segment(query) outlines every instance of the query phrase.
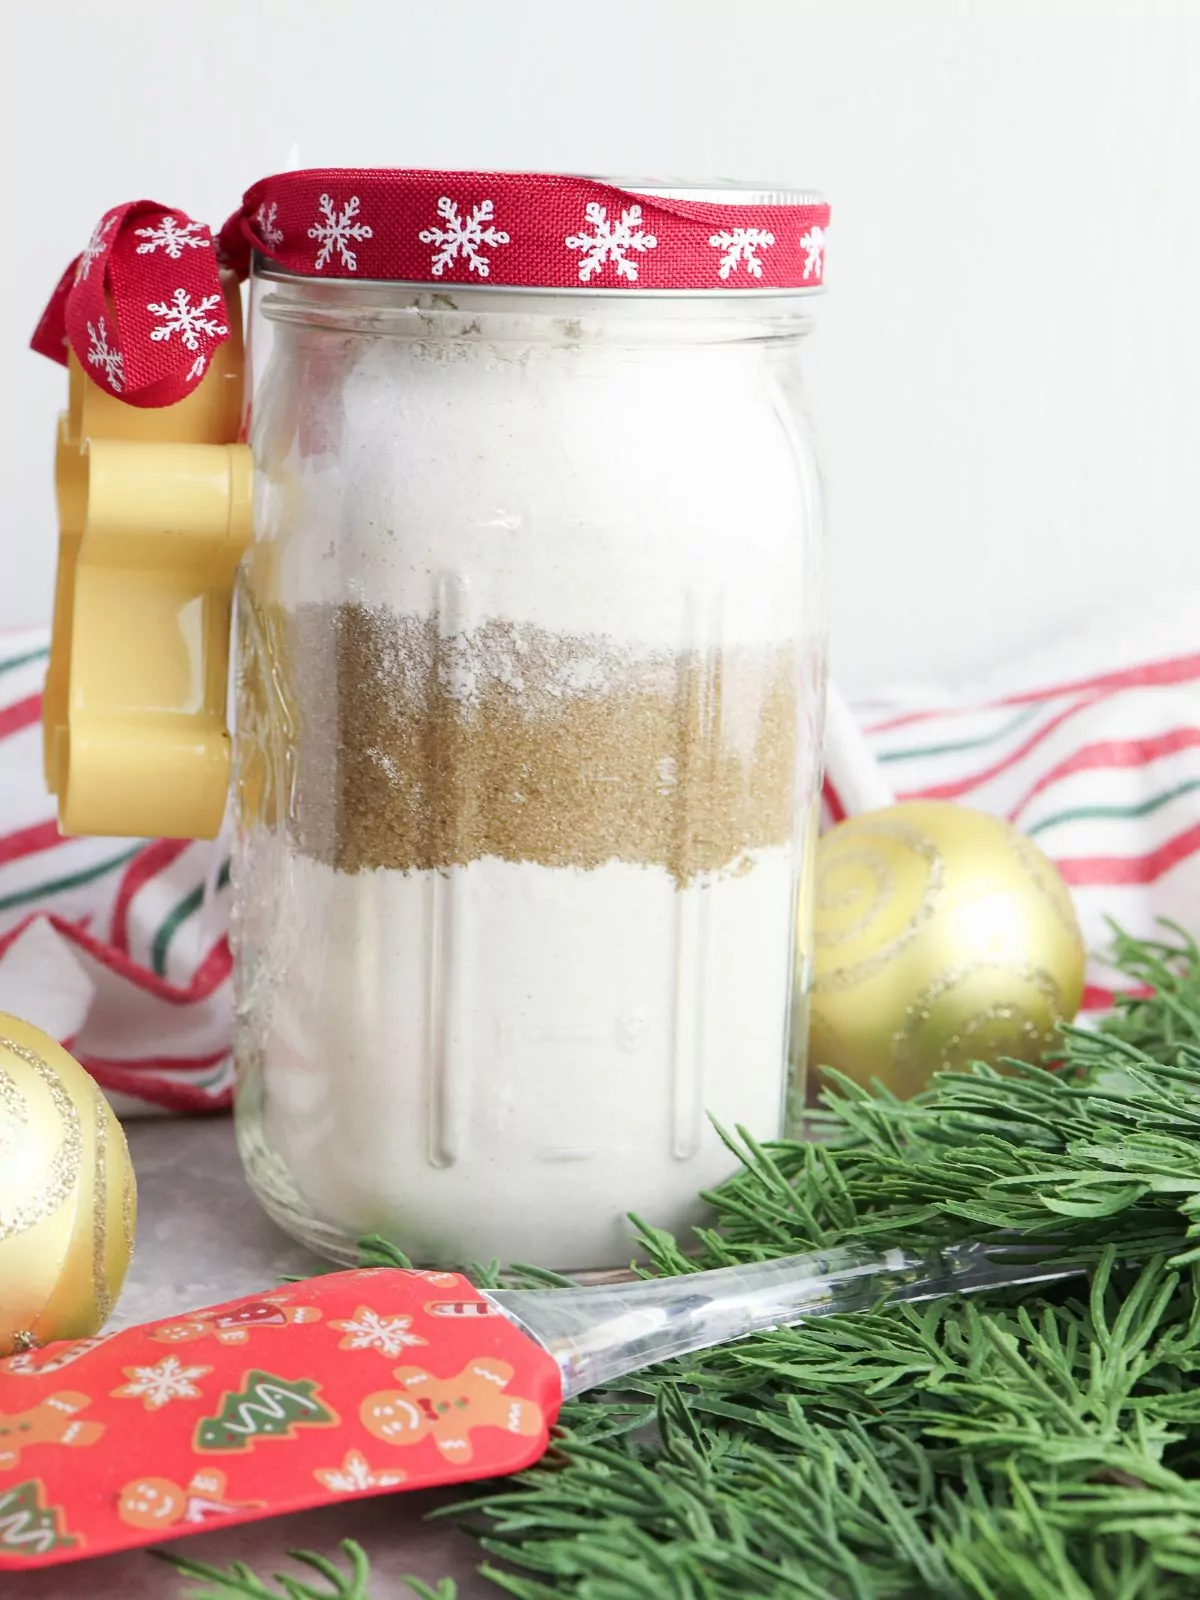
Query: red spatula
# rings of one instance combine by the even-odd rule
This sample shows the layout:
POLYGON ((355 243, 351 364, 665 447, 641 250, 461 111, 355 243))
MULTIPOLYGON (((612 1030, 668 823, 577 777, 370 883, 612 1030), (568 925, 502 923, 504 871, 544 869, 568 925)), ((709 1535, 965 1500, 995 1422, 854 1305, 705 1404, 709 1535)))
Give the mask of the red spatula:
POLYGON ((686 1276, 591 1287, 481 1292, 460 1274, 380 1269, 343 1272, 84 1342, 55 1344, 0 1361, 0 1570, 37 1567, 166 1540, 218 1521, 232 1524, 394 1490, 424 1488, 518 1472, 541 1457, 563 1400, 665 1359, 818 1315, 863 1309, 886 1299, 914 1299, 1068 1276, 1077 1271, 1024 1250, 971 1245, 921 1259, 898 1251, 874 1259, 841 1250, 686 1276))

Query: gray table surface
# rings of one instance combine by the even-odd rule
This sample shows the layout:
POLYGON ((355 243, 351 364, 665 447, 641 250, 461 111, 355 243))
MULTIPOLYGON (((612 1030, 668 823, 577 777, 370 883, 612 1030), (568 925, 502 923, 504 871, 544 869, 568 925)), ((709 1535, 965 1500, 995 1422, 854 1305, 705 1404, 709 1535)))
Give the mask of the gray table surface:
MULTIPOLYGON (((132 1123, 125 1126, 139 1182, 139 1231, 134 1261, 112 1327, 164 1317, 277 1285, 282 1276, 319 1271, 317 1259, 286 1237, 262 1214, 242 1178, 229 1118, 132 1123)), ((285 1555, 293 1547, 335 1556, 340 1538, 354 1537, 372 1558, 372 1600, 412 1600, 402 1575, 411 1574, 433 1583, 446 1575, 457 1579, 460 1600, 485 1600, 501 1592, 474 1573, 480 1554, 472 1539, 450 1526, 424 1521, 438 1500, 434 1495, 401 1493, 187 1537, 174 1548, 219 1567, 241 1559, 265 1576, 274 1571, 301 1572, 285 1555)), ((1 1600, 184 1600, 198 1585, 141 1551, 80 1562, 38 1573, 0 1576, 1 1600)))

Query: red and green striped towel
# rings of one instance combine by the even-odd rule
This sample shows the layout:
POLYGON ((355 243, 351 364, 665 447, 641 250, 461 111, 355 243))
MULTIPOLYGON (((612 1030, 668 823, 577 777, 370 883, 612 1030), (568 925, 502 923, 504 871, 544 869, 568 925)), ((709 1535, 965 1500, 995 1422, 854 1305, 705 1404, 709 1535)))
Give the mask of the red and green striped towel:
POLYGON ((221 843, 64 838, 57 831, 54 805, 43 787, 41 746, 41 689, 48 655, 45 629, 0 634, 0 1010, 17 1013, 62 1040, 93 1073, 121 1115, 227 1106, 231 1088, 227 851, 221 843))
POLYGON ((1071 889, 1090 952, 1085 1013, 1105 1009, 1121 979, 1103 960, 1112 918, 1134 936, 1153 936, 1157 919, 1167 917, 1200 935, 1200 595, 1186 594, 1096 620, 1090 627, 954 696, 925 689, 897 692, 854 707, 862 739, 834 737, 840 719, 834 711, 827 751, 826 813, 830 820, 885 799, 881 784, 900 798, 943 798, 1000 814, 1029 834, 1057 866, 1071 889))
MULTIPOLYGON (((952 695, 929 689, 901 690, 860 705, 829 743, 828 818, 883 800, 888 789, 901 797, 941 796, 1002 814, 1034 836, 1072 887, 1089 948, 1102 953, 1112 916, 1134 935, 1149 935, 1162 915, 1200 932, 1200 652, 1200 602, 1192 595, 1095 626, 973 688, 952 695)), ((227 1105, 231 1088, 228 852, 225 843, 60 838, 42 781, 40 695, 47 654, 44 629, 0 634, 0 1004, 59 1037, 88 1066, 122 1114, 211 1109, 227 1105)), ((1119 979, 1098 953, 1090 964, 1086 1008, 1102 1009, 1119 979)))

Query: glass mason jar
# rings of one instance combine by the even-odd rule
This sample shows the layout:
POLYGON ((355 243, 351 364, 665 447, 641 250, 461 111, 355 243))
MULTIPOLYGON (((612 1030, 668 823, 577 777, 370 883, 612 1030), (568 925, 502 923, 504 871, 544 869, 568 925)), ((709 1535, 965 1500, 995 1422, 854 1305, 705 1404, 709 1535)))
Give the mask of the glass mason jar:
POLYGON ((279 1224, 331 1258, 352 1261, 359 1236, 382 1232, 419 1262, 526 1261, 566 1271, 615 1267, 631 1257, 628 1212, 675 1231, 703 1219, 699 1195, 735 1166, 713 1123, 769 1140, 783 1132, 789 1093, 803 1100, 805 949, 823 717, 825 626, 820 566, 821 486, 796 363, 808 321, 803 292, 614 293, 324 280, 287 274, 259 259, 251 287, 255 538, 242 567, 237 613, 235 924, 237 1133, 250 1184, 279 1224))

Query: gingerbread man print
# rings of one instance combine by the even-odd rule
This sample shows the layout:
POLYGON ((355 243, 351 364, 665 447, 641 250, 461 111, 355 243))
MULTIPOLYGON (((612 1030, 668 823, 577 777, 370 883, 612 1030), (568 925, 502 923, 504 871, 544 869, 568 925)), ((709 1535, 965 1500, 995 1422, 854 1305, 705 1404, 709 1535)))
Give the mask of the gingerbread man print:
POLYGON ((65 1391, 51 1395, 26 1411, 0 1414, 0 1473, 19 1465, 23 1451, 41 1445, 87 1446, 96 1443, 104 1432, 103 1424, 78 1420, 78 1414, 92 1403, 90 1397, 80 1393, 65 1391))
POLYGON ((159 1327, 150 1336, 157 1342, 174 1345, 191 1342, 211 1337, 224 1345, 239 1345, 248 1342, 251 1331, 268 1328, 280 1329, 291 1325, 312 1323, 320 1320, 322 1315, 319 1308, 311 1306, 293 1306, 282 1296, 266 1296, 259 1300, 246 1303, 229 1311, 200 1313, 159 1327))
POLYGON ((473 1451, 470 1435, 475 1428, 494 1427, 529 1438, 539 1434, 544 1424, 541 1408, 534 1402, 509 1395, 505 1391, 515 1372, 512 1366, 501 1360, 477 1359, 452 1378, 440 1379, 422 1369, 404 1366, 393 1371, 402 1388, 369 1394, 360 1407, 360 1418, 367 1431, 384 1442, 401 1446, 419 1443, 423 1438, 431 1437, 445 1460, 457 1466, 471 1462, 473 1451))
POLYGON ((218 1470, 206 1468, 195 1473, 185 1488, 166 1478, 149 1477, 133 1480, 122 1489, 118 1498, 118 1517, 129 1526, 147 1530, 156 1530, 181 1524, 193 1525, 239 1513, 262 1509, 262 1501, 239 1502, 226 1499, 226 1475, 218 1470))

